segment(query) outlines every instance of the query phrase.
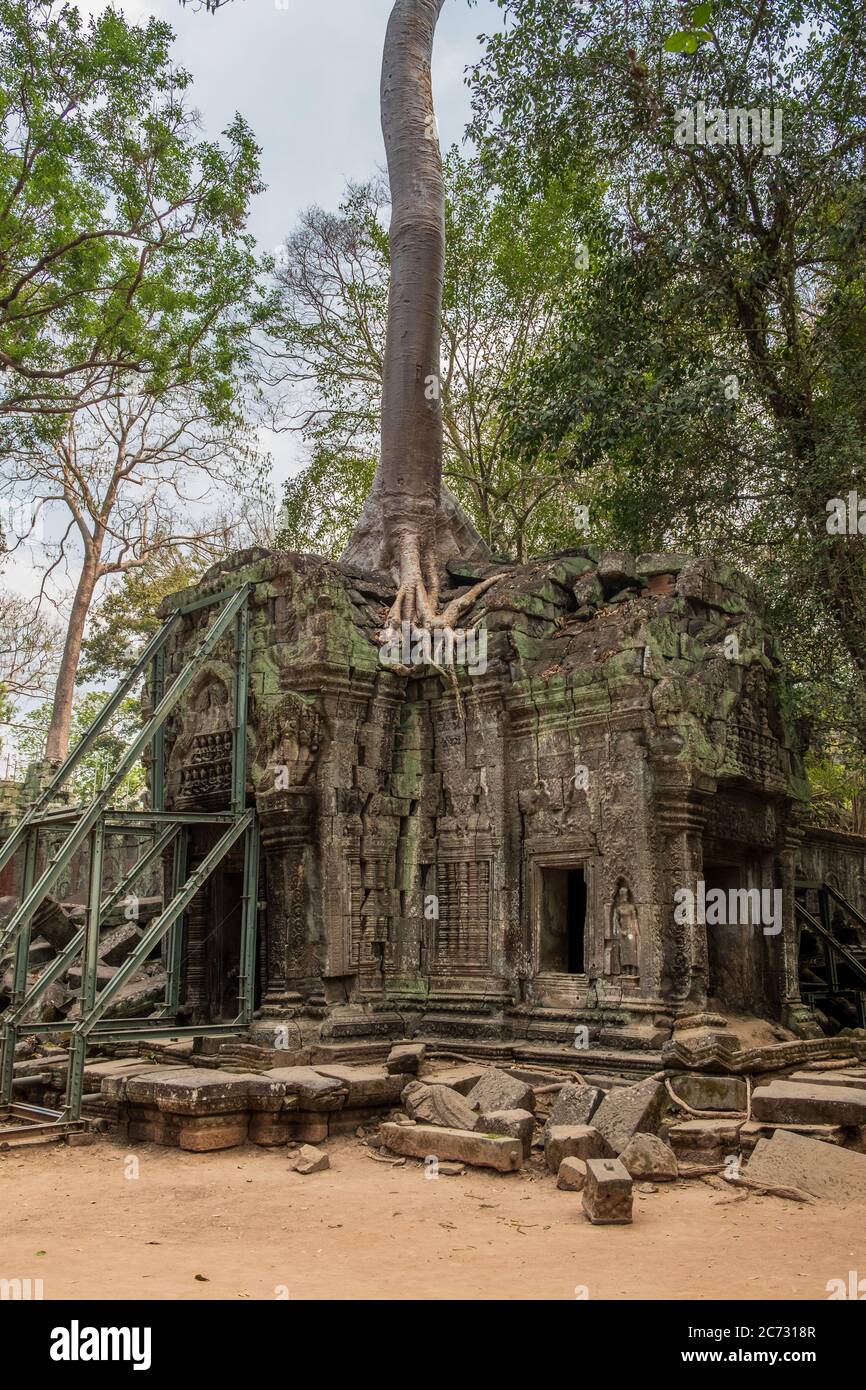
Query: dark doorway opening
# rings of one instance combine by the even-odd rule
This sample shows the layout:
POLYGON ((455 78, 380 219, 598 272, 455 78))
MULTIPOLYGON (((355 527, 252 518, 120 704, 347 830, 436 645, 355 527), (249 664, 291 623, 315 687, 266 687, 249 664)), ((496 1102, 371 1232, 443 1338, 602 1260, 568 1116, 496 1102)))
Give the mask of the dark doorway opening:
POLYGON ((578 975, 585 973, 585 946, 587 899, 586 873, 582 867, 546 867, 541 869, 540 914, 540 971, 578 975))

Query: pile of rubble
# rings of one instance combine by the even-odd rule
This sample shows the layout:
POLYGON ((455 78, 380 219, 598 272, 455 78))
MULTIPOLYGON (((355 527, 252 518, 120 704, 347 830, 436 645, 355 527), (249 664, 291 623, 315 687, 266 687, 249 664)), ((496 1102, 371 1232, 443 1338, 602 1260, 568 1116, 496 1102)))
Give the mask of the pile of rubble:
MULTIPOLYGON (((162 898, 150 897, 119 902, 106 912, 101 924, 98 952, 97 988, 106 985, 141 941, 145 927, 161 910, 162 898), (130 918, 130 902, 134 902, 135 916, 130 918)), ((48 896, 34 913, 28 958, 27 985, 28 991, 82 929, 85 921, 85 907, 76 903, 65 903, 48 896)), ((143 965, 123 988, 107 1011, 107 1018, 148 1016, 165 995, 167 981, 163 962, 157 955, 143 965)), ((46 988, 22 1021, 29 1023, 75 1022, 80 1016, 81 958, 79 953, 67 970, 46 988)), ((0 1014, 9 1005, 13 986, 14 951, 10 948, 0 959, 0 1014)), ((0 927, 11 917, 20 904, 17 897, 0 898, 0 927)))
MULTIPOLYGON (((866 1202, 866 1062, 854 1055, 749 1075, 669 1067, 630 1085, 599 1076, 582 1077, 541 1063, 498 1066, 433 1057, 420 1041, 394 1044, 382 1062, 346 1061, 339 1049, 315 1048, 304 1065, 270 1065, 275 1055, 247 1046, 232 1060, 184 1053, 183 1058, 147 1054, 88 1060, 85 1070, 87 1119, 122 1138, 208 1152, 246 1144, 287 1148, 292 1169, 303 1175, 330 1167, 324 1144, 333 1137, 355 1135, 375 1160, 402 1165, 414 1161, 445 1176, 476 1168, 554 1181, 561 1190, 582 1194, 583 1211, 595 1224, 631 1222, 634 1183, 650 1193, 660 1184, 702 1177, 803 1201, 866 1202)), ((65 1053, 53 1053, 16 1062, 21 1085, 34 1085, 33 1101, 45 1104, 65 1080, 65 1053)))
MULTIPOLYGON (((633 1183, 652 1185, 716 1173, 730 1182, 805 1201, 825 1196, 841 1201, 866 1201, 866 1067, 835 1063, 752 1087, 744 1077, 660 1072, 636 1084, 604 1089, 581 1079, 551 1082, 551 1075, 527 1069, 480 1068, 469 1065, 417 1075, 402 1089, 402 1108, 381 1125, 373 1142, 384 1152, 422 1161, 482 1167, 510 1173, 527 1166, 555 1177, 558 1188, 582 1193, 584 1214, 596 1224, 622 1224, 632 1221, 633 1183)), ((423 1069, 423 1046, 400 1049, 413 1054, 423 1069)))

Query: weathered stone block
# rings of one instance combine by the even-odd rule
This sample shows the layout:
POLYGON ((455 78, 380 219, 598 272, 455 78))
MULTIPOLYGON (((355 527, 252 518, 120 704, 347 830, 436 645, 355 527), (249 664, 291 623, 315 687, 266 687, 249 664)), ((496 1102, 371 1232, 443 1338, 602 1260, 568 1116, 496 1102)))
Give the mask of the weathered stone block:
POLYGON ((788 1081, 773 1081, 753 1091, 752 1113, 754 1120, 784 1124, 818 1124, 825 1123, 858 1126, 866 1124, 866 1089, 861 1090, 850 1087, 788 1081))
POLYGON ((676 1156, 671 1148, 655 1135, 641 1134, 634 1135, 620 1155, 622 1164, 633 1179, 644 1179, 652 1181, 672 1181, 678 1177, 678 1168, 676 1156))
POLYGON ((410 1043, 408 1044, 398 1044, 392 1047, 386 1063, 386 1068, 389 1073, 396 1074, 417 1074, 425 1059, 426 1047, 423 1043, 410 1043))
POLYGON ((494 1067, 484 1072, 466 1098, 472 1109, 479 1112, 520 1109, 533 1113, 535 1108, 534 1095, 531 1086, 494 1067))
POLYGON ((503 1172, 517 1171, 521 1166, 523 1161, 522 1146, 518 1140, 507 1137, 494 1137, 461 1130, 416 1125, 408 1126, 386 1123, 379 1128, 380 1143, 393 1152, 422 1160, 431 1157, 462 1162, 473 1166, 488 1167, 503 1172))
POLYGON ((248 1137, 251 1142, 264 1147, 274 1147, 285 1146, 293 1136, 290 1133, 291 1126, 283 1112, 263 1111, 255 1111, 250 1114, 248 1137))
POLYGON ((546 1163, 551 1172, 558 1172, 562 1160, 567 1157, 577 1157, 583 1159, 607 1157, 611 1155, 610 1147, 604 1138, 594 1126, 578 1125, 576 1126, 551 1126, 546 1128, 544 1134, 544 1147, 546 1163))
POLYGON ((587 1168, 584 1160, 574 1157, 567 1157, 561 1161, 557 1175, 557 1187, 562 1190, 573 1191, 582 1191, 586 1181, 587 1168))
POLYGON ((328 1154, 309 1144, 302 1144, 300 1148, 289 1154, 288 1161, 290 1169, 302 1175, 307 1175, 327 1170, 330 1166, 330 1160, 328 1154))
POLYGON ((666 1104, 667 1096, 663 1083, 653 1078, 648 1079, 633 1086, 613 1089, 609 1092, 593 1117, 593 1124, 607 1141, 613 1153, 618 1154, 624 1149, 634 1134, 640 1132, 655 1132, 666 1104))
POLYGON ((743 1169, 744 1176, 772 1186, 785 1186, 798 1188, 814 1196, 842 1203, 866 1203, 866 1155, 841 1148, 785 1130, 777 1130, 771 1139, 758 1139, 754 1152, 743 1169))
POLYGON ((398 1104, 405 1084, 405 1074, 390 1074, 385 1068, 322 1064, 315 1069, 326 1077, 337 1081, 346 1088, 345 1108, 375 1106, 389 1108, 398 1104))
POLYGON ((578 1083, 567 1083, 561 1089, 553 1104, 548 1121, 549 1125, 588 1125, 604 1099, 604 1092, 595 1086, 578 1083))
POLYGON ((401 1096, 403 1105, 409 1117, 423 1124, 430 1124, 459 1129, 475 1129, 477 1116, 468 1103, 467 1099, 451 1088, 439 1085, 428 1085, 420 1081, 414 1081, 405 1087, 401 1096))
POLYGON ((245 1113, 206 1115, 185 1115, 180 1118, 179 1145, 181 1149, 192 1152, 210 1152, 243 1145, 247 1140, 249 1115, 245 1113))
POLYGON ((249 1083, 254 1077, 201 1069, 181 1069, 173 1076, 166 1076, 153 1083, 153 1099, 159 1109, 173 1113, 196 1116, 211 1116, 249 1110, 248 1095, 249 1083))
POLYGON ((423 1078, 433 1086, 449 1086, 454 1091, 460 1091, 460 1095, 467 1095, 478 1084, 487 1069, 482 1066, 476 1066, 472 1063, 466 1063, 466 1066, 451 1066, 423 1078))
POLYGON ((698 1119, 678 1122, 669 1126, 667 1130, 668 1141, 679 1162, 692 1163, 711 1163, 724 1164, 730 1156, 738 1152, 738 1138, 741 1122, 733 1120, 715 1120, 698 1119))
POLYGON ((299 1066, 297 1067, 272 1068, 261 1075, 284 1085, 286 1096, 295 1096, 299 1111, 329 1111, 343 1107, 348 1089, 344 1083, 332 1076, 327 1076, 312 1067, 299 1066))
POLYGON ((583 1210, 592 1224, 627 1224, 632 1222, 633 1195, 632 1180, 622 1163, 614 1158, 586 1160, 586 1179, 583 1191, 583 1210))
POLYGON ((747 1088, 744 1078, 733 1076, 715 1076, 697 1072, 687 1072, 671 1077, 671 1086, 676 1095, 693 1109, 713 1111, 745 1111, 747 1103, 747 1088))
POLYGON ((475 1128, 477 1132, 508 1136, 518 1139, 521 1143, 525 1160, 530 1155, 535 1127, 534 1117, 530 1112, 518 1109, 484 1112, 476 1120, 475 1128))

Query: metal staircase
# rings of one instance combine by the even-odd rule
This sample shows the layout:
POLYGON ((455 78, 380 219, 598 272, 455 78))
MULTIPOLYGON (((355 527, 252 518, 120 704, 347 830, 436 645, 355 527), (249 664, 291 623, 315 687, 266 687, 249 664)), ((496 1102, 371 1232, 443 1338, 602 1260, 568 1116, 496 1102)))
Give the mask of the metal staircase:
POLYGON ((85 1062, 89 1044, 229 1034, 247 1026, 253 1010, 259 858, 259 831, 255 810, 245 807, 248 694, 250 584, 200 599, 174 610, 47 786, 0 848, 0 872, 19 851, 23 856, 21 899, 18 908, 0 932, 0 952, 14 948, 12 997, 0 1024, 0 1139, 29 1130, 65 1132, 80 1128, 85 1062), (231 786, 228 810, 213 812, 178 812, 165 810, 165 722, 219 642, 234 628, 234 672, 231 786), (238 1016, 230 1022, 195 1025, 178 1024, 185 910, 209 876, 242 837, 244 845, 238 1016), (98 987, 100 927, 103 918, 170 846, 174 846, 171 896, 111 980, 98 987), (134 686, 149 670, 153 710, 97 796, 85 807, 50 809, 57 795, 134 686), (84 925, 28 988, 32 916, 56 886, 75 853, 89 841, 90 865, 84 925), (14 1103, 12 1095, 15 1045, 26 1036, 69 1034, 69 1066, 64 1109, 56 1111, 14 1103), (120 991, 162 942, 166 971, 165 997, 156 1014, 148 1018, 105 1018, 120 991), (76 1021, 26 1022, 38 998, 80 957, 81 961, 80 1016, 76 1021), (166 689, 165 651, 167 640, 184 616, 212 607, 215 613, 196 651, 166 689), (150 834, 149 846, 119 884, 106 894, 103 880, 105 837, 126 834, 139 829, 150 834), (148 746, 152 752, 148 808, 133 811, 114 808, 111 803, 124 778, 148 746), (189 830, 206 825, 220 827, 223 833, 192 874, 186 870, 189 830), (67 834, 37 879, 41 834, 60 830, 67 834))
POLYGON ((840 1025, 866 1027, 866 918, 831 884, 798 882, 796 886, 796 917, 801 930, 800 963, 800 994, 806 1004, 818 1006, 827 1016, 836 1020, 840 1025), (809 891, 817 892, 818 915, 809 911, 804 898, 809 891), (857 940, 845 942, 839 939, 840 924, 857 940), (804 935, 812 953, 803 952, 804 935))

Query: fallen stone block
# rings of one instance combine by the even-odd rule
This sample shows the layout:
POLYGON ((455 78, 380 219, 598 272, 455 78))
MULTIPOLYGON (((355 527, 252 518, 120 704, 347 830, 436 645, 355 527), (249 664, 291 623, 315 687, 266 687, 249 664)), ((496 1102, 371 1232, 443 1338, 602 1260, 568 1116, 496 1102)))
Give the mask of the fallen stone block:
POLYGON ((140 941, 143 933, 134 922, 126 921, 101 936, 99 946, 99 958, 102 963, 111 966, 120 966, 133 951, 140 941))
POLYGON ((432 1072, 423 1078, 430 1084, 444 1085, 456 1090, 465 1097, 472 1090, 484 1074, 486 1069, 481 1065, 467 1064, 432 1072))
POLYGON ((667 1141, 674 1152, 679 1163, 724 1164, 731 1155, 736 1155, 738 1151, 738 1136, 742 1122, 730 1119, 716 1120, 704 1120, 698 1119, 674 1123, 667 1128, 667 1141))
POLYGON ((425 1059, 426 1053, 426 1046, 422 1043, 411 1043, 407 1044, 397 1044, 392 1047, 386 1063, 386 1068, 389 1073, 396 1074, 417 1074, 425 1059))
POLYGON ((604 1099, 604 1092, 595 1086, 578 1083, 566 1083, 561 1089, 553 1104, 548 1121, 548 1125, 588 1125, 604 1099))
POLYGON ((866 1155, 832 1145, 785 1130, 777 1130, 771 1139, 759 1139, 752 1155, 742 1169, 744 1176, 771 1186, 797 1188, 817 1198, 826 1198, 843 1204, 866 1203, 866 1155))
POLYGON ((326 1077, 337 1080, 347 1091, 345 1105, 347 1109, 374 1107, 389 1108, 398 1104, 405 1084, 405 1074, 391 1074, 383 1067, 358 1067, 340 1064, 320 1064, 314 1069, 326 1077))
POLYGON ((823 1142, 842 1147, 859 1148, 859 1131, 835 1125, 797 1126, 787 1126, 781 1127, 774 1124, 752 1121, 742 1124, 739 1130, 739 1146, 742 1154, 750 1154, 759 1140, 772 1138, 775 1133, 783 1129, 823 1142))
POLYGON ((582 1191, 586 1180, 587 1169, 585 1160, 574 1157, 566 1157, 561 1163, 557 1175, 557 1187, 562 1190, 573 1191, 582 1191))
POLYGON ((866 1073, 862 1072, 836 1070, 827 1072, 809 1071, 794 1072, 788 1079, 791 1083, 815 1084, 845 1087, 857 1090, 866 1090, 866 1073))
POLYGON ((420 1123, 459 1129, 474 1129, 477 1117, 465 1098, 453 1089, 439 1085, 429 1085, 419 1080, 408 1084, 402 1092, 402 1102, 408 1117, 420 1123))
POLYGON ((324 1171, 330 1168, 329 1156, 324 1152, 309 1144, 302 1144, 298 1149, 289 1154, 288 1159, 290 1169, 303 1175, 307 1175, 317 1172, 324 1171))
POLYGON ((611 1158, 586 1160, 586 1179, 583 1191, 583 1211, 593 1224, 630 1224, 633 1218, 633 1189, 631 1177, 619 1159, 611 1158))
POLYGON ((522 1146, 524 1159, 530 1156, 535 1127, 535 1117, 528 1111, 515 1109, 498 1111, 484 1112, 476 1119, 475 1128, 477 1132, 508 1136, 519 1140, 522 1146))
POLYGON ((677 1159, 673 1150, 656 1135, 639 1133, 633 1136, 620 1156, 620 1160, 632 1178, 658 1182, 675 1180, 678 1175, 677 1159))
POLYGON ((594 1126, 579 1125, 545 1127, 544 1138, 545 1159, 550 1172, 557 1173, 563 1159, 567 1157, 576 1157, 586 1160, 590 1158, 599 1158, 611 1156, 611 1151, 605 1139, 594 1126))
POLYGON ((857 1126, 866 1125, 866 1090, 813 1082, 773 1081, 754 1090, 752 1100, 752 1116, 755 1120, 782 1124, 823 1123, 857 1126))
POLYGON ((397 1154, 422 1160, 432 1157, 508 1172, 519 1170, 523 1161, 522 1147, 519 1141, 508 1137, 494 1137, 461 1130, 419 1125, 408 1126, 386 1123, 379 1128, 380 1144, 397 1154))
POLYGON ((674 1094, 693 1109, 708 1111, 745 1112, 747 1105, 747 1086, 743 1077, 706 1075, 698 1072, 685 1072, 671 1076, 670 1081, 674 1094))
POLYGON ((667 1094, 662 1082, 651 1078, 634 1085, 610 1090, 593 1117, 593 1124, 603 1136, 614 1154, 620 1154, 634 1134, 640 1132, 652 1133, 656 1131, 667 1101, 667 1094))
POLYGON ((496 1068, 489 1068, 482 1076, 466 1097, 472 1110, 480 1112, 520 1109, 534 1113, 535 1101, 531 1086, 496 1068))

